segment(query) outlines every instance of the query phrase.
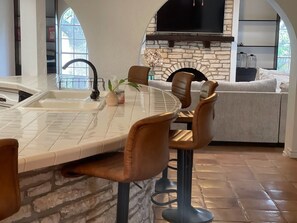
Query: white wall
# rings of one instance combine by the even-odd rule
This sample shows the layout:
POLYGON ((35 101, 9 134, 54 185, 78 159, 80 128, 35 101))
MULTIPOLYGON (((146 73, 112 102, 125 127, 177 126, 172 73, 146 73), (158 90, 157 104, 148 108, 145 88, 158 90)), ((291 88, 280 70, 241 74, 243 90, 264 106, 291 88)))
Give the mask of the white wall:
POLYGON ((88 44, 89 54, 89 58, 95 65, 100 75, 107 79, 114 75, 121 77, 126 77, 129 67, 134 64, 138 64, 141 44, 147 26, 153 16, 165 1, 166 0, 127 0, 129 1, 117 0, 110 1, 102 0, 88 0, 86 4, 85 1, 82 5, 82 0, 65 0, 70 7, 74 10, 83 28, 88 44))
POLYGON ((12 12, 14 11, 13 5, 13 1, 11 0, 1 0, 0 5, 0 76, 6 76, 15 75, 15 67, 14 46, 14 16, 12 12))

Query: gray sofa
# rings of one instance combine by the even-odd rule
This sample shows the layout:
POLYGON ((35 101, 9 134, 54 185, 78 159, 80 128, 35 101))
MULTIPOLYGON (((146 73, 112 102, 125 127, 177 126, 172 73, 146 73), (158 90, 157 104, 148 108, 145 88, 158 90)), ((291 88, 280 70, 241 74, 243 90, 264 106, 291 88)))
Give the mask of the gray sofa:
MULTIPOLYGON (((248 82, 237 82, 233 83, 229 82, 218 81, 219 85, 217 91, 219 96, 215 106, 216 117, 215 120, 215 127, 216 133, 213 141, 234 142, 276 143, 284 143, 285 133, 285 128, 287 105, 287 93, 276 92, 276 79, 266 79, 264 80, 260 80, 248 82)), ((192 103, 188 109, 194 109, 196 106, 199 99, 200 88, 202 84, 201 82, 193 82, 191 87, 192 103)), ((149 81, 149 85, 161 89, 171 91, 171 83, 162 81, 149 81)), ((174 128, 184 128, 184 126, 175 126, 178 124, 175 124, 174 128)))

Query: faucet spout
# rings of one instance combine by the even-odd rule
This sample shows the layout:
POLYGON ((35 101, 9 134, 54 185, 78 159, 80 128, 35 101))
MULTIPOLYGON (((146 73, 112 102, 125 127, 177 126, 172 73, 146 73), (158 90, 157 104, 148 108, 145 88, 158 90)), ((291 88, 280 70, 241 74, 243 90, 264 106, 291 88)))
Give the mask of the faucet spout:
POLYGON ((100 91, 98 89, 98 78, 97 71, 94 65, 89 61, 85 59, 77 58, 79 59, 74 59, 67 62, 62 68, 65 69, 71 64, 75 62, 83 62, 89 65, 93 71, 94 79, 92 92, 90 96, 91 99, 96 100, 97 100, 100 94, 100 91))

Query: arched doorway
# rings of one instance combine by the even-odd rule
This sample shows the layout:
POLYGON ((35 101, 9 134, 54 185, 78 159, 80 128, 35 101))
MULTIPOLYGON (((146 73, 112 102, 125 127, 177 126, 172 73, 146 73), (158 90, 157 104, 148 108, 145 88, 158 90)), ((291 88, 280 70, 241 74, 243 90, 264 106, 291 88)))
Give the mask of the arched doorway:
POLYGON ((293 136, 296 134, 297 130, 297 74, 296 76, 297 70, 297 43, 296 32, 293 28, 297 29, 297 25, 293 26, 292 23, 297 20, 297 16, 295 12, 289 9, 296 7, 296 2, 290 2, 279 0, 267 0, 271 5, 277 12, 280 16, 284 22, 287 28, 290 37, 291 45, 291 55, 292 61, 291 59, 290 82, 287 110, 286 131, 285 144, 284 155, 294 158, 297 158, 297 138, 293 136))

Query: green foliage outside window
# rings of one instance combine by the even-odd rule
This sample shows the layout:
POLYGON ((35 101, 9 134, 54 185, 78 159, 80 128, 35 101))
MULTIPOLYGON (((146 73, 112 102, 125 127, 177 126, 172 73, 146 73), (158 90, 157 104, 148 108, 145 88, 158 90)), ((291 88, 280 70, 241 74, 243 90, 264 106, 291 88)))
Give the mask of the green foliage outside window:
POLYGON ((277 70, 282 71, 286 73, 288 73, 290 72, 291 54, 290 41, 286 26, 285 25, 283 21, 281 19, 280 23, 279 32, 279 38, 278 55, 277 66, 277 70))

